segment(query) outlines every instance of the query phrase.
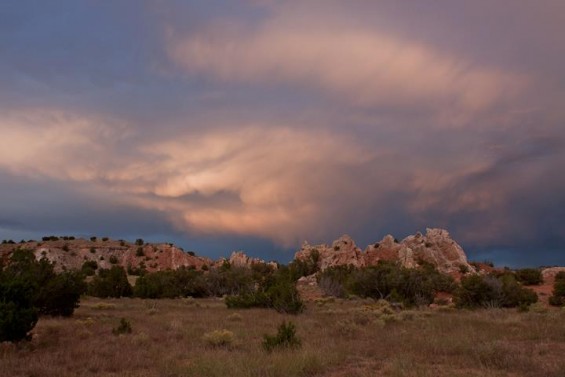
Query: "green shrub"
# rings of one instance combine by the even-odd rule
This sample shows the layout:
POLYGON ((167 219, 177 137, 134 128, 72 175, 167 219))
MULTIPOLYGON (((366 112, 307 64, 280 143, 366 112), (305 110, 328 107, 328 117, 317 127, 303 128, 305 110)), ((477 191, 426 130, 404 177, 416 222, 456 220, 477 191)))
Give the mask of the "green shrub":
POLYGON ((104 242, 108 241, 110 239, 107 237, 103 237, 102 240, 104 242))
POLYGON ((14 342, 26 339, 29 339, 29 332, 33 329, 37 322, 38 318, 38 313, 33 303, 33 299, 36 295, 39 287, 32 281, 20 275, 4 272, 0 269, 0 343, 6 341, 14 342))
POLYGON ((111 297, 129 297, 133 294, 133 290, 127 279, 126 271, 121 266, 113 266, 109 269, 103 269, 99 270, 98 274, 88 285, 87 293, 92 296, 104 298, 111 297))
POLYGON ((455 289, 455 284, 452 277, 440 273, 431 265, 426 264, 420 268, 416 269, 409 269, 392 262, 381 262, 375 266, 359 269, 354 269, 347 280, 347 285, 348 289, 352 294, 363 297, 369 297, 377 299, 385 299, 390 301, 401 302, 407 306, 420 305, 427 305, 433 302, 436 292, 451 292, 455 289))
POLYGON ((146 273, 139 277, 134 288, 134 296, 144 298, 159 298, 196 297, 206 297, 208 294, 207 286, 202 273, 190 268, 182 267, 176 270, 159 271, 151 273, 146 273))
POLYGON ((354 267, 350 265, 341 265, 327 268, 317 276, 318 284, 324 295, 345 298, 348 294, 346 287, 349 279, 354 270, 354 267))
POLYGON ((112 264, 117 264, 118 262, 118 258, 116 256, 112 255, 109 258, 109 262, 112 264))
POLYGON ((43 258, 37 262, 32 251, 26 250, 16 250, 12 255, 10 265, 5 269, 4 273, 12 278, 16 280, 20 279, 25 281, 35 287, 34 294, 30 294, 29 298, 32 300, 32 305, 40 315, 65 316, 69 316, 73 314, 74 310, 78 306, 80 295, 84 293, 86 288, 82 274, 70 271, 64 271, 59 274, 55 273, 53 264, 43 258))
POLYGON ((561 271, 555 276, 555 280, 553 289, 553 293, 549 299, 549 303, 554 306, 565 306, 565 272, 561 271))
POLYGON ((83 275, 76 271, 65 271, 54 276, 41 286, 39 293, 36 299, 35 304, 38 309, 40 314, 45 315, 70 317, 79 305, 80 296, 86 291, 86 284, 83 279, 83 275))
POLYGON ((45 259, 37 261, 32 251, 28 250, 18 249, 13 252, 10 263, 7 267, 0 269, 0 341, 16 341, 28 338, 28 334, 35 325, 38 319, 38 315, 57 315, 68 316, 72 315, 79 302, 80 296, 85 291, 85 286, 82 275, 77 272, 63 272, 59 274, 55 273, 53 265, 45 259))
POLYGON ((144 240, 140 238, 141 239, 136 239, 135 244, 135 245, 139 246, 143 246, 144 242, 144 240))
POLYGON ((313 274, 319 271, 319 267, 318 265, 320 257, 319 251, 314 248, 305 260, 297 259, 291 262, 288 267, 290 271, 291 276, 293 280, 297 280, 303 276, 308 276, 313 274))
POLYGON ((132 330, 131 323, 126 319, 121 317, 119 325, 115 328, 112 329, 112 332, 114 335, 129 334, 133 331, 132 330))
POLYGON ((256 307, 273 308, 279 312, 290 314, 298 314, 304 310, 304 305, 296 288, 296 283, 292 278, 292 273, 289 268, 280 268, 275 274, 269 275, 266 279, 256 282, 259 287, 249 289, 237 295, 228 296, 225 301, 228 308, 247 308, 256 307))
POLYGON ((97 241, 97 237, 93 236, 91 238, 90 236, 90 241, 95 242, 97 241))
POLYGON ((270 303, 270 307, 274 308, 277 312, 289 314, 296 314, 301 313, 304 309, 304 305, 296 288, 295 282, 290 280, 281 279, 269 287, 266 292, 268 298, 270 303))
POLYGON ((535 292, 520 285, 512 274, 504 274, 498 277, 491 275, 486 276, 474 275, 466 277, 461 280, 461 285, 456 291, 454 296, 455 302, 457 307, 471 308, 484 307, 515 307, 526 306, 537 302, 538 298, 535 292))
POLYGON ((96 261, 85 261, 81 267, 81 271, 84 275, 89 276, 93 276, 98 268, 98 265, 96 261))
POLYGON ((145 256, 144 252, 142 247, 138 247, 136 251, 136 255, 137 257, 141 257, 145 256))
POLYGON ((299 348, 301 345, 301 340, 297 337, 295 325, 291 322, 287 322, 283 321, 281 325, 278 328, 277 334, 273 336, 265 334, 263 337, 262 347, 267 351, 270 352, 278 348, 299 348))
POLYGON ((524 285, 538 285, 543 283, 543 278, 541 270, 533 268, 526 268, 524 269, 520 269, 515 272, 516 278, 518 281, 524 285))

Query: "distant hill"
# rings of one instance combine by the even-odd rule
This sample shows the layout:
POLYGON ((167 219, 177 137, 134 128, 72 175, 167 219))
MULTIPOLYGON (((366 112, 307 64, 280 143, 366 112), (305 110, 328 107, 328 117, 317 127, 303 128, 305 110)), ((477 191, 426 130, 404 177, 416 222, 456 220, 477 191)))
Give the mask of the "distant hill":
POLYGON ((85 261, 96 261, 98 268, 109 268, 114 265, 121 266, 129 271, 144 268, 148 271, 156 271, 170 269, 176 269, 182 266, 191 267, 199 270, 208 268, 215 264, 213 260, 205 257, 197 256, 192 252, 186 252, 181 248, 169 243, 146 243, 139 239, 133 243, 121 240, 113 240, 105 238, 77 239, 73 237, 44 237, 43 241, 30 241, 17 243, 5 242, 0 245, 0 256, 5 262, 13 250, 20 248, 29 249, 33 251, 37 259, 44 257, 55 264, 56 269, 80 269, 85 261))

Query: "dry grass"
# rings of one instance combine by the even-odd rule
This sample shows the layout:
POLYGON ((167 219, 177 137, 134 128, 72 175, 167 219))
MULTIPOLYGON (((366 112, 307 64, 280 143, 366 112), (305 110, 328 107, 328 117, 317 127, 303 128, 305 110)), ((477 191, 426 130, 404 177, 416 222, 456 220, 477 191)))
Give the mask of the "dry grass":
POLYGON ((379 303, 337 300, 320 305, 312 302, 305 313, 295 317, 282 315, 270 310, 239 310, 236 321, 221 300, 162 300, 155 302, 136 299, 102 300, 88 298, 83 302, 72 319, 41 319, 34 331, 33 342, 17 346, 0 344, 0 375, 5 376, 234 376, 316 376, 333 377, 344 376, 526 376, 565 377, 565 312, 559 310, 523 313, 505 310, 431 312, 425 311, 391 313, 379 303), (303 347, 266 353, 262 348, 263 334, 274 333, 282 320, 292 320, 295 324, 303 347), (235 340, 230 347, 210 347, 204 334, 223 328, 232 333, 235 340), (112 335, 112 330, 123 316, 131 322, 133 333, 117 336, 112 335))

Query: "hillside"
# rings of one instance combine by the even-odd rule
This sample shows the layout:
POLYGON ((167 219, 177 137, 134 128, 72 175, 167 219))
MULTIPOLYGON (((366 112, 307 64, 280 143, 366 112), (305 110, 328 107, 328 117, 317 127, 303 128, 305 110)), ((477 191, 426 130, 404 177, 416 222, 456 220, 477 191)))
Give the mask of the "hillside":
POLYGON ((23 248, 33 250, 37 259, 44 257, 55 264, 56 269, 78 269, 87 261, 95 261, 99 268, 109 268, 113 265, 117 265, 129 270, 133 269, 144 268, 148 271, 156 271, 170 269, 176 269, 183 266, 188 267, 193 267, 199 270, 212 266, 215 262, 209 258, 197 256, 192 252, 186 252, 181 248, 169 243, 146 243, 139 239, 134 243, 121 240, 114 240, 93 238, 89 240, 80 238, 76 240, 72 237, 44 237, 44 241, 30 241, 16 244, 4 243, 0 245, 0 255, 3 260, 7 259, 13 250, 17 248, 23 248))

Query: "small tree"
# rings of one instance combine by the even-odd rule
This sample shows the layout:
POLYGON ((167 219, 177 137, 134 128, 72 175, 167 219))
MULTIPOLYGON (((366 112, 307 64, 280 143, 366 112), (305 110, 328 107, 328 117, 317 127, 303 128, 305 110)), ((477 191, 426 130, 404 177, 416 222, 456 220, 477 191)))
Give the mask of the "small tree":
POLYGON ((38 287, 34 282, 20 275, 0 270, 0 342, 8 341, 13 342, 23 340, 29 338, 29 332, 33 329, 37 322, 38 318, 38 313, 33 304, 33 298, 37 295, 38 287))
POLYGON ((133 294, 133 290, 127 279, 126 271, 121 266, 113 266, 109 269, 101 269, 88 286, 87 293, 93 296, 105 298, 110 297, 129 297, 133 294))
POLYGON ((82 274, 76 271, 65 271, 48 280, 45 285, 41 287, 39 294, 36 300, 36 304, 40 314, 55 316, 61 316, 68 317, 72 315, 74 311, 79 305, 80 296, 86 291, 86 283, 84 282, 82 274))
POLYGON ((561 306, 565 305, 565 271, 560 271, 555 277, 555 279, 553 291, 553 295, 549 299, 549 304, 556 306, 561 306))

